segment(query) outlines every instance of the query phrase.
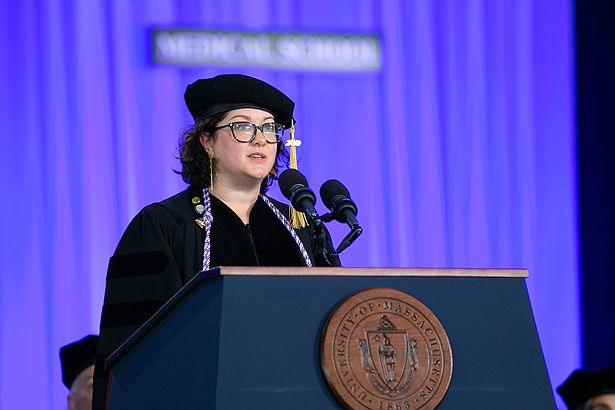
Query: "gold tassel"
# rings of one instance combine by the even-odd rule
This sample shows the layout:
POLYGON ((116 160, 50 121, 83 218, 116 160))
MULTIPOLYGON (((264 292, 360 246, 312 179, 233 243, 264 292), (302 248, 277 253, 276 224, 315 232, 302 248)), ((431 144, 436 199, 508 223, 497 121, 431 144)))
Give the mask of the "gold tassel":
MULTIPOLYGON (((297 157, 296 148, 301 146, 301 140, 297 140, 294 135, 295 133, 294 120, 291 120, 290 137, 285 145, 289 147, 290 159, 290 168, 297 170, 297 157)), ((296 211, 291 204, 290 209, 289 221, 292 227, 296 229, 301 228, 308 226, 306 215, 302 212, 296 211)))

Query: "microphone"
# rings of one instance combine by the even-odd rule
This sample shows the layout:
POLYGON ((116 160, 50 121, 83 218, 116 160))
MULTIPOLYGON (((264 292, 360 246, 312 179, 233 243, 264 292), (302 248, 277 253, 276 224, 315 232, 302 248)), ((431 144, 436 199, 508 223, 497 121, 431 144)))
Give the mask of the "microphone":
POLYGON ((325 182, 321 187, 320 194, 324 204, 331 212, 323 217, 324 222, 333 219, 339 222, 348 224, 351 230, 342 241, 335 251, 339 254, 349 246, 362 234, 363 230, 356 218, 358 211, 356 204, 350 197, 349 191, 340 181, 332 179, 325 182))
POLYGON ((320 189, 320 194, 323 202, 326 207, 331 210, 331 217, 341 223, 346 223, 352 230, 360 226, 356 218, 358 211, 357 207, 354 201, 350 198, 350 194, 348 190, 340 181, 333 179, 324 182, 320 189))
POLYGON ((282 193, 291 203, 294 209, 301 212, 304 212, 310 224, 313 228, 315 244, 314 251, 316 258, 316 263, 321 258, 330 266, 341 266, 338 256, 333 246, 326 230, 323 226, 323 222, 315 210, 316 197, 313 191, 309 187, 305 176, 295 169, 290 168, 282 172, 278 179, 278 184, 282 193))
POLYGON ((309 222, 315 229, 320 230, 322 222, 314 208, 316 201, 316 197, 313 191, 309 188, 308 183, 304 175, 297 170, 293 169, 287 169, 279 175, 278 183, 282 194, 290 201, 292 205, 297 211, 304 212, 309 222))

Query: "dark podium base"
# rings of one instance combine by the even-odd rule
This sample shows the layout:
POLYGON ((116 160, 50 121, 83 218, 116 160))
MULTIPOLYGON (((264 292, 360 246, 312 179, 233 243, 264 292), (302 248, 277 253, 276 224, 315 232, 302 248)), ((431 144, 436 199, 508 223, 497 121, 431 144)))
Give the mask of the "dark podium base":
POLYGON ((217 270, 197 276, 108 360, 112 375, 109 400, 109 409, 265 409, 282 408, 305 409, 336 409, 341 407, 333 397, 322 374, 320 364, 320 342, 321 332, 331 310, 345 298, 359 291, 373 287, 391 287, 412 295, 430 308, 437 316, 447 332, 454 355, 453 375, 450 388, 439 408, 457 410, 495 409, 502 410, 537 409, 556 409, 523 277, 487 277, 351 276, 353 269, 344 269, 343 276, 219 276, 217 270))

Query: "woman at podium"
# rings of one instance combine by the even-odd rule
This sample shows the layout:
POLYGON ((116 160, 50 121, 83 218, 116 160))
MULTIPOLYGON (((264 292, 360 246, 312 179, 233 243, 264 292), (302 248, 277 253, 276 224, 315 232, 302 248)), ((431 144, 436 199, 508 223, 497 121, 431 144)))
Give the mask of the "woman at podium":
POLYGON ((327 264, 315 251, 315 239, 309 228, 296 228, 290 223, 288 206, 264 195, 284 162, 288 163, 288 155, 283 142, 286 133, 293 125, 294 102, 276 88, 258 79, 242 75, 220 75, 213 78, 199 80, 189 85, 184 94, 186 105, 194 120, 194 125, 183 133, 180 142, 181 178, 189 185, 187 189, 163 201, 145 207, 129 224, 109 262, 104 303, 101 317, 99 347, 95 373, 94 408, 105 408, 106 375, 103 368, 105 359, 193 276, 198 272, 217 266, 310 266, 327 264))

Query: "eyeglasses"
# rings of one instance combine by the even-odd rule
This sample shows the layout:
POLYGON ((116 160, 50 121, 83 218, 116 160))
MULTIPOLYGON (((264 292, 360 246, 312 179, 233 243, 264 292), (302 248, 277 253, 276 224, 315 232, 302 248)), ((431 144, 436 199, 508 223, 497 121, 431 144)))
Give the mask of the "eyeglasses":
POLYGON ((285 128, 285 126, 281 124, 272 122, 273 123, 267 123, 260 126, 249 122, 234 122, 215 128, 213 131, 228 127, 231 128, 232 134, 235 140, 242 143, 251 143, 255 138, 257 129, 261 131, 267 143, 274 144, 282 140, 285 128))

